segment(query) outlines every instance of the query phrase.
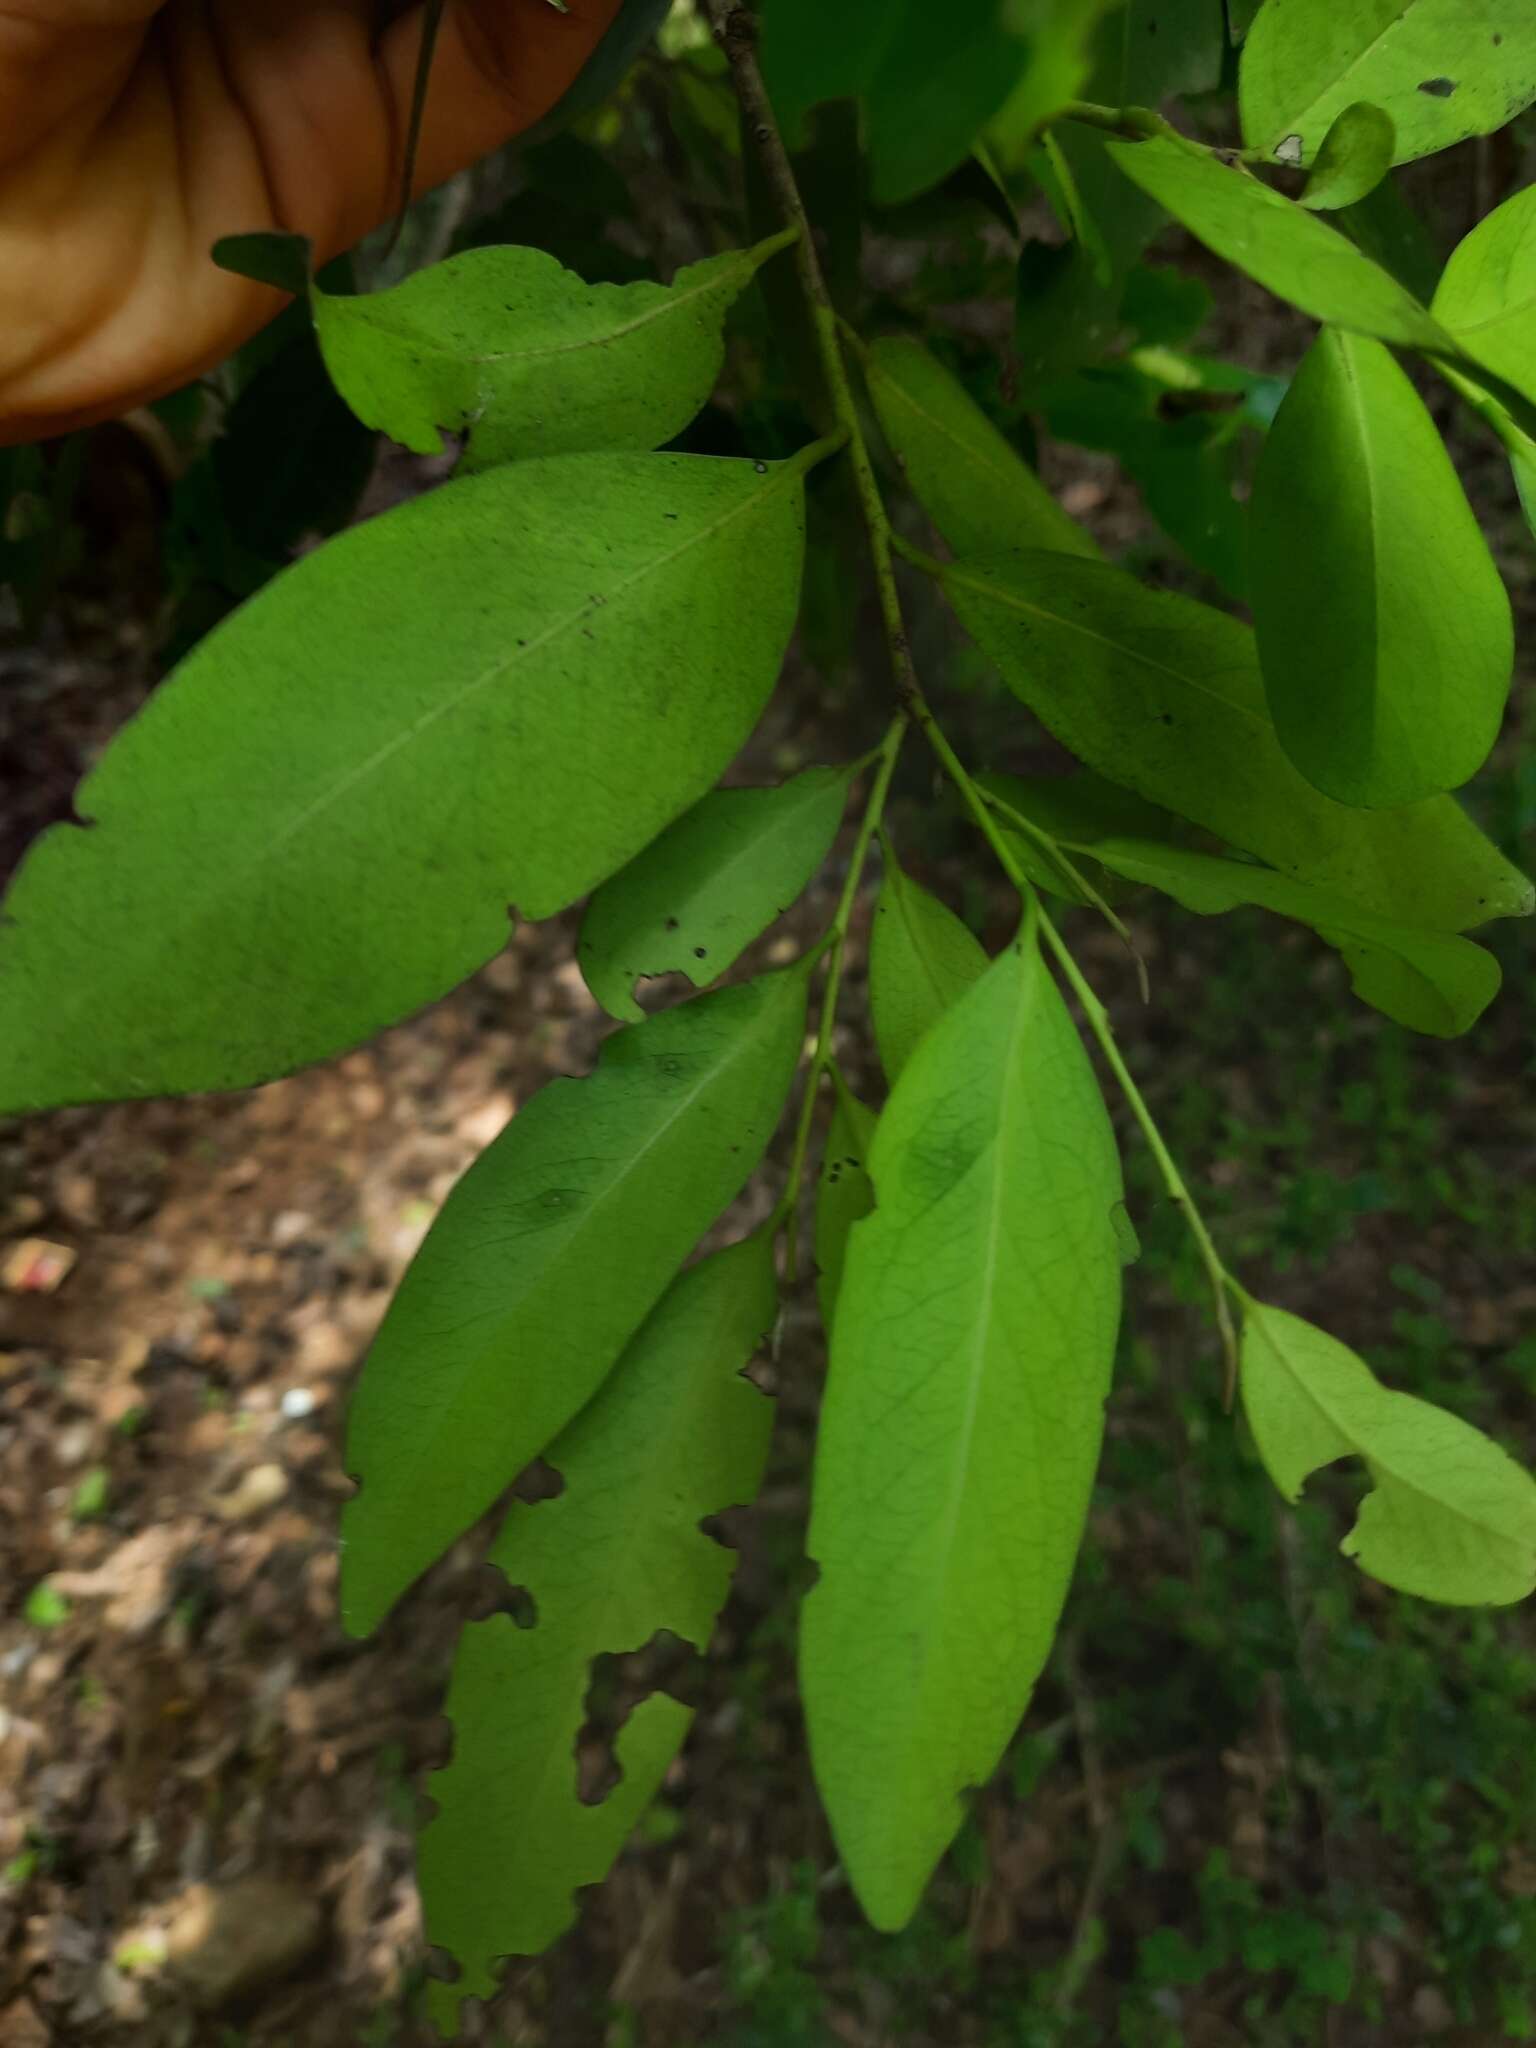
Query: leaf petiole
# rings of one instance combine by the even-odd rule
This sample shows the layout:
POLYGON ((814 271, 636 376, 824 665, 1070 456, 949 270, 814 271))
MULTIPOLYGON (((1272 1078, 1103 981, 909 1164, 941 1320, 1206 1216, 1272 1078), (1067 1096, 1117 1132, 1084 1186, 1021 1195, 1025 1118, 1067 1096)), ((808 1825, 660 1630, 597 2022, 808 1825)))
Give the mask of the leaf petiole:
MULTIPOLYGON (((828 962, 816 1037, 807 1074, 784 1192, 768 1224, 773 1232, 791 1223, 798 1210, 821 1081, 832 1065, 837 1006, 840 992, 846 939, 871 845, 878 830, 908 721, 904 713, 892 721, 878 750, 869 759, 877 769, 850 858, 848 872, 831 926, 811 956, 813 962, 825 952, 828 962)), ((785 1281, 792 1288, 798 1272, 798 1239, 791 1227, 786 1234, 785 1281)))

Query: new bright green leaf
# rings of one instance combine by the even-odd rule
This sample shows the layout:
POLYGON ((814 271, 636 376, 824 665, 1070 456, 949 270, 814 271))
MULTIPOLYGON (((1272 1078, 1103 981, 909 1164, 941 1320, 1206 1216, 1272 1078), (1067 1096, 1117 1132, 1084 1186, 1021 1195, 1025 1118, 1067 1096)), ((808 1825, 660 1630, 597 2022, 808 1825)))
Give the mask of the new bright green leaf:
POLYGON ((532 1595, 537 1621, 525 1630, 504 1613, 465 1629, 445 1709, 455 1729, 452 1763, 430 1781, 439 1810, 422 1835, 418 1862, 428 1938, 461 1960, 460 1980, 430 1987, 437 2018, 451 2036, 462 1998, 490 1996, 499 1957, 538 1954, 574 1919, 576 1888, 601 1880, 656 1791, 687 1730, 692 1713, 665 1695, 652 1695, 633 1712, 617 1739, 621 1781, 598 1806, 578 1802, 576 1749, 595 1655, 639 1650, 663 1628, 704 1650, 728 1588, 734 1557, 698 1527, 703 1518, 752 1499, 760 1484, 771 1432, 773 1407, 741 1374, 778 1309, 771 1239, 760 1236, 694 1266, 676 1281, 628 1347, 602 1390, 549 1450, 565 1486, 558 1498, 533 1507, 515 1505, 490 1557, 511 1585, 532 1595))
POLYGON ((508 911, 549 917, 609 876, 711 786, 748 736, 771 692, 796 613, 804 533, 800 466, 633 454, 554 458, 451 484, 348 532, 277 579, 198 646, 81 784, 76 806, 92 829, 61 825, 44 834, 25 861, 0 917, 0 1110, 237 1086, 268 1079, 353 1045, 452 988, 506 943, 508 911))
POLYGON ((876 903, 870 947, 869 994, 874 1030, 887 1077, 893 1085, 920 1041, 944 1013, 988 970, 988 955, 970 930, 951 910, 903 873, 892 851, 887 847, 883 883, 876 903))
POLYGON ((1484 218, 1454 249, 1436 292, 1433 311, 1467 356, 1494 372, 1536 405, 1536 186, 1526 186, 1484 218))
POLYGON ((853 770, 814 766, 777 789, 725 789, 708 795, 595 894, 584 919, 577 955, 590 990, 611 1016, 638 1021, 643 1013, 632 992, 637 978, 681 972, 700 987, 724 974, 752 941, 789 908, 827 856, 841 820, 853 770))
POLYGON ((1392 353, 1376 341, 1325 328, 1298 370, 1261 453, 1252 495, 1251 601, 1267 698, 1282 745, 1309 782, 1343 803, 1379 807, 1407 804, 1466 782, 1482 766, 1498 734, 1513 670, 1514 634, 1509 599, 1434 422, 1392 353))
POLYGON ((1470 1029, 1498 991, 1501 977, 1497 959, 1470 940, 1377 919, 1346 900, 1263 867, 1186 850, 1163 842, 1110 838, 1093 842, 1092 857, 1120 876, 1155 887, 1198 914, 1218 914, 1252 904, 1308 925, 1342 954, 1359 997, 1415 1031, 1448 1038, 1470 1029))
POLYGON ((1393 163, 1396 136, 1390 114, 1364 100, 1343 107, 1326 134, 1300 197, 1303 205, 1314 210, 1335 210, 1360 203, 1383 181, 1393 163))
POLYGON ((1269 0, 1261 7, 1243 50, 1239 88, 1244 136, 1249 146, 1282 163, 1311 164, 1338 115, 1353 102, 1369 100, 1390 114, 1396 133, 1393 162, 1403 163, 1503 126, 1536 98, 1536 16, 1527 0, 1328 0, 1269 0))
POLYGON ((539 248, 501 246, 468 250, 379 293, 337 297, 312 289, 313 316, 328 369, 343 397, 363 421, 420 454, 440 451, 442 430, 470 433, 466 466, 477 469, 508 460, 601 449, 657 447, 680 433, 709 399, 724 360, 724 316, 763 263, 795 238, 789 230, 753 248, 712 256, 683 269, 668 288, 650 283, 589 285, 539 248))
POLYGON ((1018 1723, 1050 1647, 1077 1554, 1098 1454, 1119 1312, 1122 1252, 1113 1217, 1122 1188, 1109 1122, 1075 1029, 1031 936, 1011 946, 926 1037, 904 1070, 877 1128, 870 1161, 878 1205, 851 1234, 817 1450, 809 1550, 821 1573, 803 1608, 801 1670, 813 1764, 841 1856, 865 1912, 883 1930, 904 1926, 963 1816, 965 1794, 988 1779, 1018 1723))
POLYGON ((1285 1311, 1251 1302, 1245 1306, 1241 1377, 1243 1406, 1265 1465, 1279 1492, 1294 1501, 1309 1474, 1347 1455, 1363 1457, 1373 1485, 1342 1548, 1372 1577, 1419 1597, 1459 1605, 1505 1604, 1525 1598, 1536 1586, 1536 1482, 1497 1445, 1469 1424, 1433 1405, 1383 1387, 1361 1359, 1332 1337, 1285 1311))
POLYGON ((961 385, 920 342, 907 336, 876 340, 863 357, 868 387, 882 429, 917 498, 951 547, 961 553, 1008 547, 1045 547, 1097 557, 1095 542, 1064 510, 961 385))
POLYGON ((823 1151, 815 1212, 814 1239, 818 1294, 824 1328, 830 1339, 850 1232, 874 1207, 874 1191, 868 1164, 877 1119, 874 1113, 851 1094, 834 1067, 835 1104, 823 1151))
POLYGON ((1326 222, 1244 170, 1227 167, 1211 153, 1169 136, 1144 142, 1109 144, 1109 152, 1118 166, 1216 254, 1317 319, 1401 345, 1450 351, 1452 344, 1430 314, 1400 283, 1326 222))
POLYGON ((347 1628, 366 1634, 399 1595, 550 1443, 593 1394, 690 1249, 746 1182, 777 1123, 802 1046, 805 973, 791 970, 698 999, 610 1037, 590 1081, 557 1080, 534 1097, 456 1186, 392 1302, 351 1405, 345 1461, 362 1488, 344 1512, 341 1602, 347 1628))
POLYGON ((1180 596, 1150 589, 1117 568, 1068 556, 1026 553, 952 564, 943 579, 958 615, 1012 688, 1080 761, 1291 875, 1388 919, 1433 930, 1458 931, 1500 916, 1529 914, 1535 899, 1530 883, 1504 859, 1448 796, 1392 811, 1363 812, 1327 799, 1301 776, 1280 746, 1264 699, 1252 632, 1235 619, 1180 596))

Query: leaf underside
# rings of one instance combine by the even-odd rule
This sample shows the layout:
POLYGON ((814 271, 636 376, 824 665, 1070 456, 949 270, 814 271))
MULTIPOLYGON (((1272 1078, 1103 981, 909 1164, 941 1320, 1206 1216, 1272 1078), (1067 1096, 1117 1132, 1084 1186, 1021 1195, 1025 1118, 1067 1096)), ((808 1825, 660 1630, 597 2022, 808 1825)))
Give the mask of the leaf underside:
POLYGON ((1120 1245, 1111 1215, 1121 1198, 1119 1167, 1106 1114, 1075 1029, 1031 937, 1010 947, 928 1033, 906 1065, 878 1125, 869 1162, 878 1205, 851 1231, 817 1450, 809 1550, 821 1573, 802 1610, 801 1674, 813 1763, 841 1856, 867 1915, 883 1930, 903 1926, 962 1817, 964 1793, 989 1777, 1022 1714, 1051 1642, 1077 1552, 1100 1442, 1120 1301, 1120 1245))
POLYGON ((795 969, 698 999, 610 1037, 591 1080, 553 1082, 534 1097, 456 1186, 391 1303, 350 1408, 345 1463, 362 1487, 344 1511, 341 1605, 348 1630, 366 1634, 410 1583, 501 1494, 597 1391, 620 1352, 701 1235, 745 1185, 776 1125, 799 1058, 805 1013, 805 973, 795 969))
POLYGON ((1477 1605, 1513 1603, 1536 1591, 1536 1482, 1492 1440, 1459 1418, 1425 1401, 1384 1388, 1361 1359, 1329 1335, 1288 1312, 1249 1302, 1244 1319, 1242 1386, 1244 1408, 1264 1463, 1281 1494, 1294 1501, 1309 1474, 1345 1456, 1360 1455, 1374 1484, 1342 1549, 1369 1574, 1403 1591, 1448 1604, 1477 1605))
POLYGON ((445 1709, 455 1728, 453 1761, 430 1781, 439 1810, 420 1838, 419 1867, 428 1938, 459 1957, 464 1972, 455 1985, 430 1987, 436 2015, 451 2034, 462 1998, 490 1996, 498 1957, 541 1953, 572 1923, 575 1889, 603 1878, 683 1741, 692 1713, 669 1697, 655 1694, 636 1707, 616 1740, 622 1779, 601 1804, 578 1802, 576 1749, 595 1655, 640 1649, 662 1629, 704 1650, 729 1584, 734 1559, 699 1528, 703 1518, 755 1497, 767 1455, 774 1411, 741 1372, 777 1314, 772 1240, 761 1235, 690 1268, 673 1284, 627 1348, 601 1392, 550 1448, 550 1461, 565 1482, 560 1497, 535 1507, 514 1505, 489 1561, 535 1602, 536 1623, 525 1630, 501 1613, 464 1631, 445 1709))
POLYGON ((0 921, 0 1110, 250 1085, 353 1046, 450 990, 506 944, 509 905, 531 918, 553 915, 616 870, 711 785, 750 733, 772 690, 797 609, 803 541, 802 483, 797 465, 624 454, 554 458, 451 484, 350 531, 287 572, 205 639, 118 737, 77 794, 88 832, 66 824, 43 834, 22 866, 0 921))

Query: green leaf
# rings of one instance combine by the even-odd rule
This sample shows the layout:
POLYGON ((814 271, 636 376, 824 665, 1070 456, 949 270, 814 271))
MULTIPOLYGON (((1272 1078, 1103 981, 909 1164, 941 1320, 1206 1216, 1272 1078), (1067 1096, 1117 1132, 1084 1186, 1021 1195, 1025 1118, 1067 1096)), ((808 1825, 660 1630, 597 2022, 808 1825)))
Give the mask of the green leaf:
POLYGON ((1448 796, 1386 813, 1357 811, 1326 798, 1298 774, 1279 744, 1264 698, 1251 631, 1236 620, 1183 597, 1147 588, 1118 569, 1068 556, 1025 553, 952 564, 943 579, 958 616, 1010 685, 1063 744, 1088 766, 1280 869, 1393 921, 1454 932, 1496 917, 1530 913, 1536 894, 1448 796))
POLYGON ((536 1506, 515 1505, 490 1557, 509 1582, 533 1596, 536 1625, 522 1629, 504 1612, 465 1629, 445 1709, 456 1730, 452 1763, 429 1782, 440 1809, 421 1836, 419 1864, 427 1937, 461 1959, 463 1976, 430 1992, 445 2033, 456 2032, 460 2000, 492 1995, 498 1958, 541 1953, 573 1922, 576 1888, 602 1880, 682 1742, 692 1713, 669 1697, 654 1694, 632 1712, 616 1743, 623 1778, 601 1805, 578 1802, 576 1749, 595 1655, 639 1650, 664 1629, 704 1650, 730 1583, 734 1557, 698 1526, 704 1518, 753 1498, 761 1482, 772 1426, 772 1405, 741 1375, 778 1309, 771 1240, 762 1234, 692 1267, 675 1282, 626 1350, 601 1392, 551 1447, 550 1459, 565 1481, 560 1497, 536 1506))
POLYGON ((1300 198, 1303 205, 1314 210, 1335 210, 1360 203, 1383 181, 1392 166, 1396 135, 1390 114, 1367 101, 1357 101, 1343 108, 1335 118, 1320 147, 1300 198))
POLYGON ((1394 162, 1404 163, 1501 127, 1536 98, 1536 15, 1524 0, 1314 0, 1266 0, 1243 49, 1238 90, 1247 145, 1282 163, 1311 164, 1336 117, 1353 102, 1369 100, 1389 113, 1396 131, 1394 162))
POLYGON ((945 1012, 988 970, 988 955, 970 930, 952 911, 903 873, 893 851, 886 845, 884 877, 875 908, 869 960, 869 996, 875 1033, 887 1078, 893 1085, 920 1041, 945 1012))
POLYGON ((1429 313, 1392 277, 1331 226, 1242 169, 1227 167, 1209 152, 1169 136, 1138 143, 1111 143, 1109 153, 1122 170, 1219 256, 1314 317, 1400 345, 1447 351, 1453 345, 1429 313))
POLYGON ((874 1189, 867 1165, 877 1121, 876 1114, 852 1095, 834 1066, 832 1076, 835 1091, 834 1108, 825 1143, 818 1185, 814 1230, 818 1296, 824 1328, 831 1335, 851 1230, 874 1208, 874 1189))
POLYGON ((1251 600, 1267 697, 1281 743, 1310 783, 1343 803, 1376 807, 1408 804, 1467 781, 1482 765, 1498 735, 1513 670, 1514 634, 1509 599, 1434 422, 1403 370, 1381 343, 1326 328, 1306 356, 1280 409, 1260 457, 1252 499, 1251 600))
POLYGON ((1121 877, 1157 888, 1198 914, 1221 914, 1242 905, 1255 905, 1308 925, 1342 954, 1359 997, 1410 1029, 1444 1038, 1471 1028, 1499 990, 1501 976, 1497 960, 1483 948, 1461 937, 1416 929, 1372 916, 1344 899, 1254 864, 1206 855, 1156 841, 1110 838, 1093 841, 1092 857, 1121 877))
POLYGON ((805 971, 796 969, 698 999, 609 1038, 593 1079, 552 1083, 526 1106, 454 1189, 394 1298, 352 1402, 346 1467, 362 1484, 343 1516, 342 1611, 349 1631, 365 1634, 409 1584, 545 1449, 604 1381, 615 1359, 693 1245, 744 1185, 775 1128, 802 1047, 805 971))
POLYGON ((1486 216, 1454 249, 1435 295, 1434 312, 1467 356, 1494 372, 1536 404, 1536 185, 1528 185, 1486 216))
POLYGON ((908 337, 878 339, 865 353, 864 364, 870 396, 883 431, 916 496, 950 546, 963 553, 993 547, 1047 547, 1096 557, 1096 543, 1065 511, 960 384, 921 343, 908 337))
POLYGON ((700 987, 724 974, 752 941, 788 909, 823 862, 837 834, 854 769, 817 766, 774 788, 713 791, 595 894, 582 925, 578 956, 588 987, 611 1016, 637 1022, 644 1014, 632 993, 636 979, 680 972, 700 987))
POLYGON ((962 1820, 964 1795, 989 1777, 1019 1721, 1047 1654, 1069 1584, 1098 1456, 1120 1305, 1119 1169, 1107 1116, 1078 1036, 1030 933, 1004 953, 929 1034, 905 1068, 877 1129, 870 1159, 878 1206, 852 1231, 816 1457, 809 1551, 821 1573, 803 1608, 801 1671, 813 1765, 841 1856, 866 1914, 883 1930, 904 1926, 934 1865, 962 1820))
POLYGON ((673 456, 601 455, 533 462, 447 486, 349 532, 289 570, 199 645, 81 784, 76 808, 92 825, 45 832, 24 863, 0 921, 0 1109, 250 1085, 353 1045, 453 987, 506 943, 508 906, 545 918, 590 891, 711 786, 748 736, 772 689, 797 606, 803 544, 801 468, 673 456))
POLYGON ((771 99, 793 142, 801 140, 805 115, 820 102, 857 98, 863 105, 873 198, 880 205, 896 205, 936 185, 965 160, 982 130, 1003 105, 1030 55, 1031 44, 1013 29, 1014 7, 1065 14, 1079 4, 1073 0, 958 0, 940 12, 923 0, 845 0, 832 29, 821 0, 770 0, 763 13, 762 60, 771 99))
POLYGON ((1495 1443, 1464 1421, 1422 1400, 1384 1388, 1361 1359, 1325 1332, 1284 1311, 1251 1301, 1245 1305, 1241 1380, 1244 1409, 1266 1468, 1281 1494, 1294 1502, 1309 1474, 1349 1454, 1363 1457, 1373 1486, 1342 1549, 1366 1572, 1389 1585, 1424 1598, 1457 1605, 1509 1604, 1536 1588, 1536 1482, 1495 1443))
POLYGON ((763 263, 795 239, 790 229, 752 248, 712 256, 681 270, 672 284, 588 284, 540 249, 521 247, 472 249, 417 273, 392 289, 361 296, 333 296, 314 287, 311 296, 320 344, 336 387, 361 420, 418 453, 439 453, 442 430, 470 433, 465 466, 473 470, 509 460, 613 448, 652 449, 678 435, 706 403, 723 367, 725 315, 763 263))

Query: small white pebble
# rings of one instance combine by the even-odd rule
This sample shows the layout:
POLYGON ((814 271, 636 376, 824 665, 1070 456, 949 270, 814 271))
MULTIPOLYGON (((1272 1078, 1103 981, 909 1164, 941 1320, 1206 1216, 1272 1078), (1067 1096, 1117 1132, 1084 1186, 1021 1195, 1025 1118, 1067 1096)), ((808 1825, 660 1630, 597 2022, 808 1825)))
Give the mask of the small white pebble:
POLYGON ((315 1395, 307 1388, 291 1388, 283 1394, 280 1405, 282 1415, 289 1420, 299 1420, 309 1417, 314 1411, 317 1404, 315 1395))

